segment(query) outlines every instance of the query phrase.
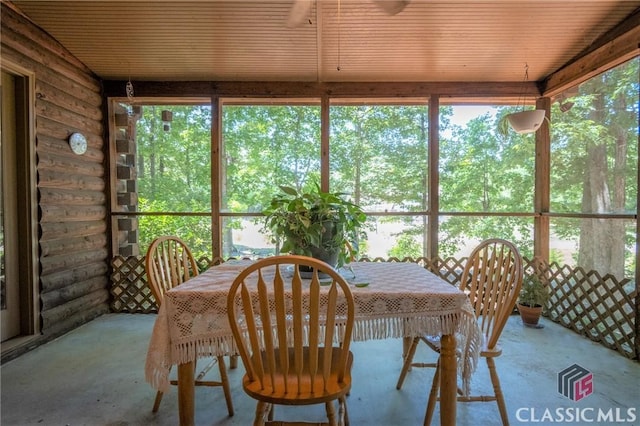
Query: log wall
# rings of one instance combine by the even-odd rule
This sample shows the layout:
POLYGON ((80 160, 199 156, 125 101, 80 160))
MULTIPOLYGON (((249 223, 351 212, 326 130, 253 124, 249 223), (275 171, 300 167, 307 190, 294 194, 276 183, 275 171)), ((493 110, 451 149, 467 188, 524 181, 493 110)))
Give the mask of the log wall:
MULTIPOLYGON (((2 62, 8 61, 35 74, 35 116, 38 204, 38 221, 40 317, 42 333, 30 347, 46 342, 100 315, 109 311, 109 240, 107 236, 107 206, 105 165, 105 132, 103 124, 102 85, 86 66, 74 57, 56 41, 3 1, 1 8, 2 37, 0 41, 2 62), (68 143, 68 136, 74 132, 82 132, 88 140, 88 151, 83 155, 73 154, 68 143)), ((8 356, 14 357, 20 354, 19 350, 8 356)), ((7 355, 3 353, 3 361, 7 361, 7 355)))

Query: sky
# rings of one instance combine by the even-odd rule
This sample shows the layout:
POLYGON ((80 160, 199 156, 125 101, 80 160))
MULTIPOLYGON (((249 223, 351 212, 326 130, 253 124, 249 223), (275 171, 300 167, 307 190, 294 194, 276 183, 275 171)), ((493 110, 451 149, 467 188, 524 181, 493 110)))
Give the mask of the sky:
POLYGON ((463 106, 457 105, 452 107, 453 109, 453 115, 450 121, 454 124, 462 126, 466 125, 468 121, 472 119, 482 115, 488 112, 495 112, 494 109, 495 107, 483 105, 465 105, 463 106))

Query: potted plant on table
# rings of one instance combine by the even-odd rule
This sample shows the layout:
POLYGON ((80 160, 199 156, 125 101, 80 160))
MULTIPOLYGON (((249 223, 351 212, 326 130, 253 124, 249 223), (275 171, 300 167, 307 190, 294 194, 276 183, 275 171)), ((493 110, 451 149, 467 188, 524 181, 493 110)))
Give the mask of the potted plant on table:
POLYGON ((315 189, 304 193, 288 186, 280 186, 281 193, 274 195, 268 207, 262 212, 265 216, 265 228, 270 234, 278 252, 305 255, 317 258, 335 267, 343 266, 357 255, 359 247, 358 241, 367 216, 359 206, 345 199, 341 193, 323 192, 316 183, 315 189))
POLYGON ((518 299, 517 306, 518 311, 525 326, 536 328, 544 327, 538 323, 543 310, 550 296, 548 287, 538 274, 534 274, 525 276, 518 299))

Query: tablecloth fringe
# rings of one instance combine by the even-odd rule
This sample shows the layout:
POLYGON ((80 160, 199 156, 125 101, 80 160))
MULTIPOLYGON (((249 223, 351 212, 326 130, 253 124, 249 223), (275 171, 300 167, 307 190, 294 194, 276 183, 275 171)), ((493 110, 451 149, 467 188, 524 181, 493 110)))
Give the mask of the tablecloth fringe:
POLYGON ((166 362, 170 358, 167 356, 162 356, 160 352, 151 357, 147 357, 145 364, 145 380, 155 389, 165 392, 169 389, 169 376, 172 365, 166 362))
POLYGON ((428 316, 422 317, 412 317, 400 318, 396 317, 388 318, 374 318, 363 320, 358 319, 355 323, 352 338, 353 341, 377 340, 391 338, 412 337, 427 334, 438 334, 441 330, 448 334, 456 332, 458 328, 459 316, 455 313, 450 314, 437 317, 428 316))
MULTIPOLYGON (((176 344, 171 348, 172 354, 169 359, 177 360, 176 364, 181 364, 201 358, 215 356, 222 353, 229 355, 238 353, 232 337, 206 337, 176 344)), ((169 374, 172 366, 164 362, 162 358, 154 359, 148 358, 145 367, 145 379, 154 388, 164 392, 168 391, 169 385, 169 374)))
POLYGON ((206 336, 184 343, 178 343, 171 349, 175 351, 171 358, 178 360, 178 363, 184 363, 194 359, 222 354, 228 355, 238 353, 232 336, 220 337, 206 337, 206 336))
MULTIPOLYGON (((475 319, 473 315, 461 321, 460 314, 453 313, 435 317, 431 316, 398 318, 374 318, 355 321, 352 337, 352 341, 361 341, 418 336, 422 335, 455 334, 461 354, 477 354, 482 344, 482 338, 474 325, 475 319)), ((199 358, 217 355, 222 353, 228 355, 238 353, 232 336, 220 337, 202 336, 196 339, 185 342, 178 342, 171 347, 171 358, 178 363, 185 363, 199 358)), ((171 365, 167 365, 160 359, 148 361, 145 370, 146 380, 156 389, 167 391, 169 384, 168 377, 171 365)), ((464 356, 464 362, 458 362, 458 372, 462 382, 463 391, 468 394, 471 377, 477 366, 477 358, 473 356, 464 356)))

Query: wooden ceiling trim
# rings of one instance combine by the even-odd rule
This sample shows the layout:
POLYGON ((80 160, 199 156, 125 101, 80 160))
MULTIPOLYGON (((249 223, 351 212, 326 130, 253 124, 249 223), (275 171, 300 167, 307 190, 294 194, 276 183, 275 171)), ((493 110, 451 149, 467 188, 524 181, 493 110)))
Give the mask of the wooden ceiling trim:
MULTIPOLYGON (((541 96, 536 82, 498 82, 494 83, 450 82, 445 83, 405 82, 388 83, 384 82, 327 82, 319 83, 315 82, 263 81, 257 82, 253 81, 177 82, 133 81, 136 96, 145 97, 160 97, 213 96, 238 98, 299 97, 319 97, 324 96, 348 98, 358 97, 367 98, 389 98, 398 97, 415 98, 426 97, 436 94, 448 97, 467 98, 512 98, 517 100, 520 96, 534 97, 541 96)), ((124 97, 126 81, 109 80, 104 82, 104 94, 109 97, 124 97)))

